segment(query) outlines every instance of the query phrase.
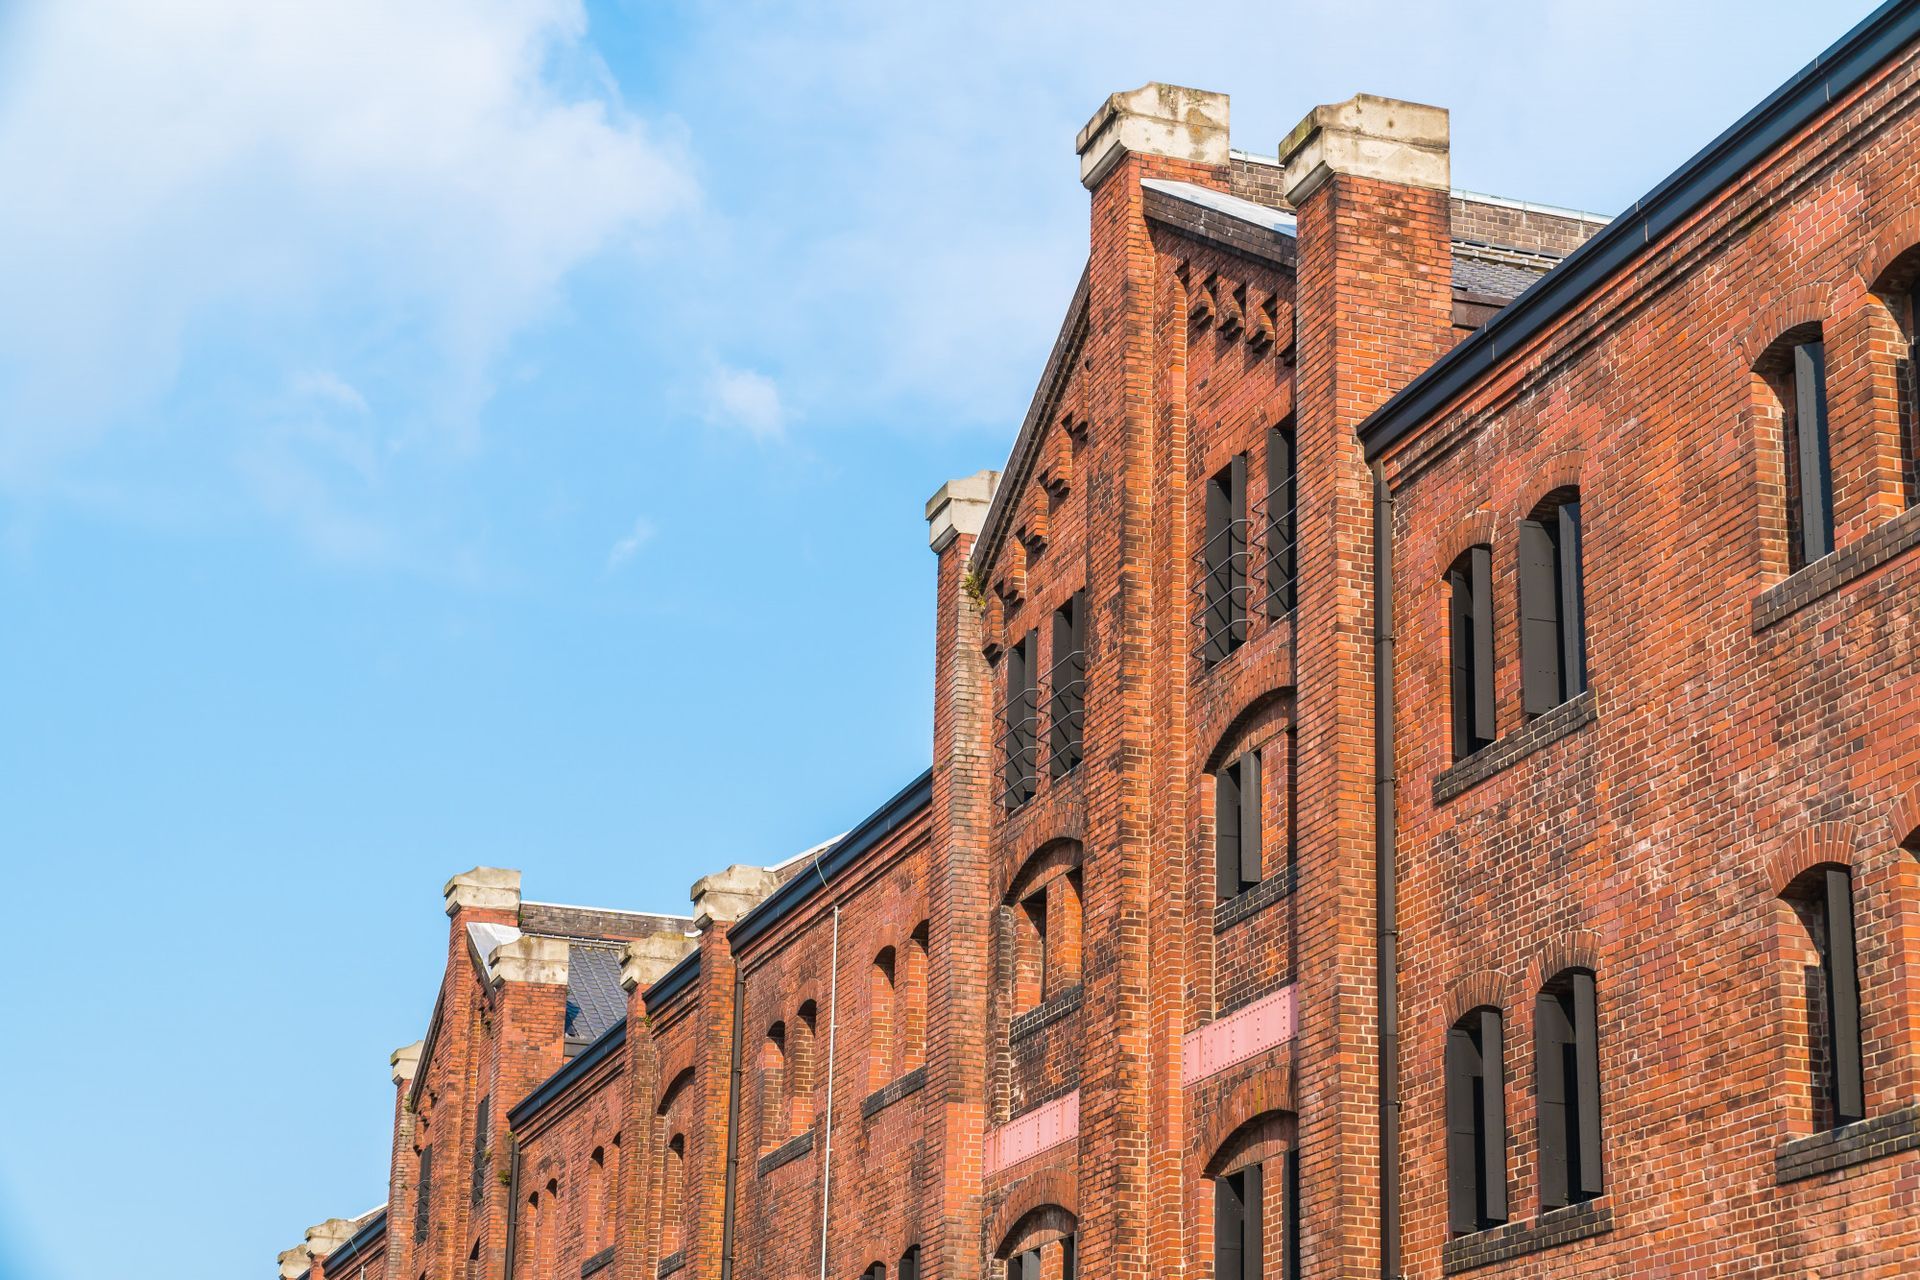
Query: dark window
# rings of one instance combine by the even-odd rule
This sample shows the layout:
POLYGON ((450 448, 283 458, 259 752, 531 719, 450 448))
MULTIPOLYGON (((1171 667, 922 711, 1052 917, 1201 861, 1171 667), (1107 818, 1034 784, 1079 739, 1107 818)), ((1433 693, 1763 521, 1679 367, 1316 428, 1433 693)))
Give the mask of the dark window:
POLYGON ((1536 1089, 1543 1207, 1549 1209, 1589 1200, 1603 1191, 1595 984, 1593 975, 1581 969, 1561 974, 1537 997, 1535 1011, 1536 1089))
POLYGON ((1264 1203, 1262 1166, 1256 1163, 1215 1179, 1215 1280, 1259 1280, 1263 1273, 1262 1219, 1264 1203))
POLYGON ((1059 778, 1078 766, 1083 750, 1085 679, 1085 593, 1082 589, 1054 612, 1052 630, 1052 664, 1049 671, 1049 769, 1052 777, 1059 778))
POLYGON ((901 1257, 896 1270, 897 1280, 919 1280, 919 1258, 920 1250, 918 1245, 913 1245, 901 1257))
POLYGON ((416 1243, 423 1242, 427 1239, 428 1233, 431 1185, 432 1158, 433 1148, 430 1144, 422 1148, 419 1158, 413 1231, 413 1237, 416 1243))
POLYGON ((1297 571, 1296 548, 1296 450, 1294 433, 1289 425, 1269 430, 1267 459, 1266 528, 1265 608, 1270 618, 1290 615, 1296 606, 1297 571))
POLYGON ((1011 1256, 1007 1263, 1007 1280, 1043 1280, 1040 1249, 1036 1248, 1011 1256))
POLYGON ((474 1207, 482 1204, 486 1186, 485 1178, 490 1137, 490 1096, 483 1096, 480 1100, 476 1122, 475 1142, 471 1176, 470 1202, 474 1207))
POLYGON ((1824 344, 1817 339, 1794 346, 1791 351, 1786 394, 1782 394, 1787 485, 1790 567, 1796 570, 1829 554, 1833 548, 1832 489, 1828 437, 1824 344))
POLYGON ((1580 694, 1586 687, 1586 643, 1584 621, 1581 505, 1577 492, 1553 496, 1520 525, 1518 567, 1524 702, 1527 715, 1539 715, 1580 694))
POLYGON ((1445 1084, 1448 1130, 1449 1222, 1454 1234, 1467 1234, 1504 1223, 1508 1217, 1506 1186, 1506 1141, 1502 1017, 1497 1009, 1482 1008, 1467 1015, 1449 1031, 1445 1053, 1445 1084))
POLYGON ((863 1275, 862 1280, 886 1280, 886 1275, 884 1264, 880 1262, 874 1262, 863 1275))
POLYGON ((1247 630, 1247 582, 1246 455, 1239 455, 1207 482, 1204 541, 1202 548, 1204 659, 1209 666, 1225 658, 1245 641, 1247 630))
POLYGON ((1846 867, 1829 865, 1815 870, 1798 884, 1793 903, 1807 925, 1818 954, 1817 1010, 1811 1007, 1817 1001, 1810 998, 1808 1038, 1819 1103, 1818 1120, 1833 1127, 1864 1119, 1861 1015, 1851 873, 1846 867))
POLYGON ((1902 335, 1895 367, 1896 372, 1903 495, 1908 506, 1920 505, 1920 360, 1916 347, 1920 342, 1920 310, 1916 306, 1915 290, 1911 287, 1894 298, 1894 308, 1902 335))
POLYGON ((1030 633, 1008 650, 1005 657, 1006 700, 1003 715, 1003 803, 1008 809, 1017 808, 1033 796, 1036 784, 1037 736, 1037 632, 1030 633))
POLYGON ((1216 775, 1215 830, 1217 870, 1217 898, 1227 900, 1258 885, 1262 877, 1261 755, 1251 750, 1220 769, 1216 775))
POLYGON ((1463 759, 1491 743, 1495 736, 1493 685, 1493 631, 1491 573, 1491 549, 1476 545, 1463 554, 1448 571, 1451 674, 1452 734, 1455 758, 1463 759))
POLYGON ((1077 1265, 1077 1237, 1070 1234, 1061 1240, 1061 1280, 1075 1280, 1077 1265))
POLYGON ((1301 1280, 1300 1217, 1300 1155, 1297 1141, 1286 1150, 1283 1162, 1283 1280, 1301 1280))

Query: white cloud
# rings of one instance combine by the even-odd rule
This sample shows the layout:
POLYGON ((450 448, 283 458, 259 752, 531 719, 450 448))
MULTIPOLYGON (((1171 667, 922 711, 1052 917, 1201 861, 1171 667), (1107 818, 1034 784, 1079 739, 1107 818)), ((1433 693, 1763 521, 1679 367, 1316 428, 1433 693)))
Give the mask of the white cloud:
POLYGON ((636 519, 629 532, 616 541, 610 549, 607 560, 607 569, 611 571, 619 568, 632 559, 654 537, 655 529, 651 522, 643 516, 636 519))
POLYGON ((8 190, 0 211, 0 397, 0 484, 22 485, 132 421, 152 429, 189 372, 244 397, 317 363, 341 367, 337 383, 443 445, 464 443, 506 342, 549 310, 567 273, 604 251, 625 247, 695 194, 679 149, 609 97, 578 0, 170 0, 28 5, 0 27, 0 164, 8 190))
POLYGON ((741 428, 757 438, 775 438, 784 432, 786 415, 778 385, 770 378, 756 371, 717 365, 709 381, 707 415, 709 422, 741 428))

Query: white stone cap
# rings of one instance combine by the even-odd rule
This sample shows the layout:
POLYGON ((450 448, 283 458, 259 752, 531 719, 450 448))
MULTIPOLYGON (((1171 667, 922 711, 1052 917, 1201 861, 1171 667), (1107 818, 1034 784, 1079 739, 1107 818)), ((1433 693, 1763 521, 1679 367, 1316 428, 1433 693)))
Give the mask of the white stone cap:
POLYGON ((494 922, 468 922, 466 929, 474 959, 481 971, 483 980, 490 985, 494 980, 492 957, 498 948, 521 937, 521 932, 517 927, 494 922))
POLYGON ((475 867, 448 880, 443 891, 448 916, 463 908, 478 908, 517 911, 521 901, 521 874, 518 870, 488 867, 475 867))
POLYGON ((392 1080, 395 1085, 407 1084, 415 1077, 424 1048, 424 1040, 418 1040, 399 1048, 390 1055, 390 1065, 392 1069, 392 1080))
POLYGON ((1093 190, 1126 152, 1165 156, 1223 168, 1229 164, 1229 96, 1224 94, 1149 81, 1139 89, 1111 95, 1079 132, 1076 139, 1082 184, 1093 190))
POLYGON ((277 1258, 278 1274, 282 1280, 294 1280, 310 1268, 312 1256, 306 1244, 302 1243, 280 1253, 277 1258))
POLYGON ((528 934, 523 934, 496 947, 489 958, 490 982, 495 988, 507 982, 565 985, 568 981, 569 945, 565 939, 528 934))
POLYGON ((1449 191, 1449 116, 1446 109, 1361 93, 1342 103, 1317 106, 1282 141, 1279 148, 1287 201, 1296 208, 1334 174, 1346 174, 1422 188, 1449 191))
POLYGON ((929 527, 929 545, 935 553, 941 552, 959 536, 979 534, 1001 477, 1000 471, 988 469, 946 482, 926 503, 925 512, 929 527))
POLYGON ((351 1220, 340 1218, 332 1218, 308 1228, 305 1234, 307 1250, 315 1257, 324 1259, 351 1238, 357 1229, 357 1224, 351 1220))
POLYGON ((695 939, 686 935, 662 932, 629 941, 622 955, 620 985, 629 993, 652 985, 696 946, 695 939))
POLYGON ((737 920, 776 888, 781 881, 775 873, 763 867, 734 864, 722 871, 703 877, 695 882, 690 891, 696 928, 704 931, 715 921, 730 923, 737 920))

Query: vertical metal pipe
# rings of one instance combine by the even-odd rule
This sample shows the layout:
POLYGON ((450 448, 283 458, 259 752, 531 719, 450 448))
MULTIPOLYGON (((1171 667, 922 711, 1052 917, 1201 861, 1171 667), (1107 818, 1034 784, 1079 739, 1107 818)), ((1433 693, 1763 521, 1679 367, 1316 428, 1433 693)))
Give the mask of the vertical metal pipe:
POLYGON ((825 1103, 819 1255, 819 1280, 826 1280, 828 1265, 828 1230, 831 1182, 831 1165, 837 1019, 837 990, 840 907, 836 902, 833 909, 830 960, 830 987, 827 1059, 827 1085, 825 1103))
POLYGON ((1401 1112, 1397 994, 1398 929, 1397 918, 1395 730, 1392 497, 1381 462, 1373 465, 1375 496, 1374 559, 1376 918, 1377 989, 1379 1005, 1380 1085, 1381 1271, 1386 1280, 1399 1280, 1401 1250, 1399 1165, 1401 1112))
POLYGON ((733 1270, 740 1103, 742 1076, 742 1050, 744 1019, 745 968, 734 956, 735 969, 728 1110, 728 1129, 723 1206, 723 1247, 721 1267, 721 1280, 731 1280, 733 1270))

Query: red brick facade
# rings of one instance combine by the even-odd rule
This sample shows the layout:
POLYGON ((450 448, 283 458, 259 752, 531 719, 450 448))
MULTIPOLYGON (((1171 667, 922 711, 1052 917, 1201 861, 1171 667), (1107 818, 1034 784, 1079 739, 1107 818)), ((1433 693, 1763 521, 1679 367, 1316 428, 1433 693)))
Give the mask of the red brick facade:
POLYGON ((1920 467, 1904 434, 1910 290, 1919 277, 1920 5, 1892 3, 1829 55, 1825 97, 1803 84, 1742 124, 1738 165, 1686 169, 1662 189, 1700 195, 1658 228, 1617 224, 1512 307, 1514 295, 1600 227, 1598 220, 1449 191, 1444 112, 1370 97, 1315 110, 1270 162, 1227 150, 1225 97, 1156 85, 1111 99, 1079 140, 1092 214, 1088 264, 1005 469, 952 482, 930 502, 936 613, 933 768, 839 841, 770 869, 732 868, 695 886, 691 919, 525 904, 514 873, 477 869, 448 885, 449 960, 425 1044, 398 1053, 392 1180, 386 1214, 317 1228, 281 1271, 400 1280, 799 1280, 803 1277, 1213 1278, 1246 1248, 1241 1276, 1920 1275, 1920 675, 1916 673, 1920 467), (1579 493, 1588 687, 1543 715, 1524 704, 1515 532, 1545 497, 1579 493), (1584 1203, 1545 1209, 1536 998, 1577 970, 1594 982, 1602 1189, 1584 1203), (1504 1222, 1463 1231, 1450 1215, 1448 1031, 1479 1009, 1504 1018, 1504 1222), (1835 1127, 1808 974, 1823 963, 1802 899, 1811 874, 1847 867, 1855 902, 1865 1119, 1835 1127), (1825 342, 1835 551, 1792 569, 1779 352, 1816 334, 1825 342), (1494 742, 1456 762, 1449 569, 1470 546, 1491 547, 1494 742), (602 1013, 613 956, 626 994, 602 1013))

